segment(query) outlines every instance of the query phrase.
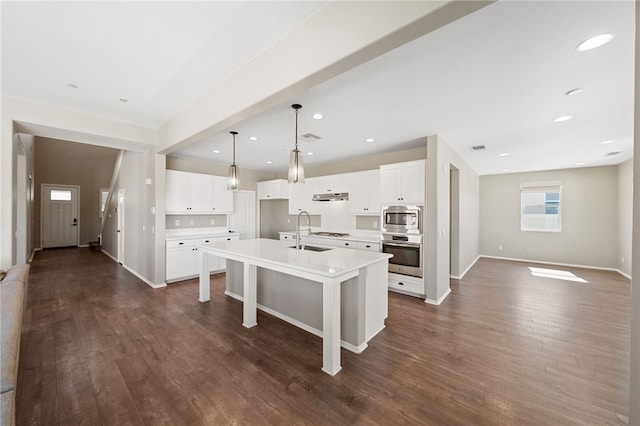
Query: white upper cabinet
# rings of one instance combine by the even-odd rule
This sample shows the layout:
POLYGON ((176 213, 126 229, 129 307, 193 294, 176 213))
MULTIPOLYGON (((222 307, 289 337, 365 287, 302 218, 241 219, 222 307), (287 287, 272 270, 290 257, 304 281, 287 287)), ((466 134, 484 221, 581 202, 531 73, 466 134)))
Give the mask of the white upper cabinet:
POLYGON ((288 184, 289 190, 289 214, 296 215, 302 211, 306 211, 310 214, 319 214, 319 202, 313 202, 312 198, 315 192, 315 181, 319 178, 306 178, 304 183, 288 184))
POLYGON ((336 175, 331 175, 314 178, 313 185, 314 189, 313 193, 316 194, 339 193, 343 193, 348 192, 349 184, 348 178, 348 174, 338 174, 336 175))
POLYGON ((226 189, 227 180, 225 177, 171 170, 166 170, 166 214, 225 214, 233 211, 233 192, 226 189))
POLYGON ((349 194, 348 207, 349 212, 358 215, 376 215, 380 214, 380 170, 371 170, 369 171, 352 173, 348 175, 348 180, 349 186, 348 190, 349 194))
POLYGON ((189 174, 185 172, 170 170, 166 170, 166 193, 165 208, 167 213, 188 213, 189 201, 189 194, 187 189, 189 186, 189 174))
POLYGON ((233 191, 227 189, 227 184, 228 180, 227 177, 215 176, 210 176, 212 189, 211 191, 212 197, 212 202, 210 205, 210 212, 218 214, 233 213, 233 191))
POLYGON ((259 200, 270 199, 289 199, 289 189, 288 185, 287 180, 283 179, 277 179, 275 180, 265 181, 257 183, 257 194, 259 200))
POLYGON ((383 204, 424 204, 425 196, 425 160, 414 161, 384 165, 380 165, 380 182, 381 200, 383 204))

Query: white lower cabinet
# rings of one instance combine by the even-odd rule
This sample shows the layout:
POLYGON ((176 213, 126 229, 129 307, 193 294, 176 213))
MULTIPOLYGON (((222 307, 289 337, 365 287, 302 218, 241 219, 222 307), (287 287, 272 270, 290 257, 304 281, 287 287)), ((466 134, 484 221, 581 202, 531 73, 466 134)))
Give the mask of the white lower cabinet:
POLYGON ((388 283, 391 290, 399 290, 402 292, 407 292, 414 293, 417 295, 425 295, 424 284, 424 278, 412 277, 410 276, 392 273, 389 273, 388 283))
MULTIPOLYGON (((228 236, 217 236, 193 238, 188 238, 180 240, 168 240, 166 243, 166 281, 176 281, 191 278, 200 274, 200 261, 198 245, 217 241, 232 240, 238 240, 240 235, 230 235, 228 236)), ((210 265, 210 272, 223 271, 226 267, 226 260, 211 256, 210 265)))

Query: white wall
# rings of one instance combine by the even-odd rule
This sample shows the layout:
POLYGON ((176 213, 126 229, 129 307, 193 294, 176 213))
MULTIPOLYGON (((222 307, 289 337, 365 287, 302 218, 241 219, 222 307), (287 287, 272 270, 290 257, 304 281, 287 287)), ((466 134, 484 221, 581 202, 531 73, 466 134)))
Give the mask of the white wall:
POLYGON ((431 303, 438 302, 450 292, 450 275, 460 276, 470 267, 479 255, 479 242, 478 238, 479 228, 479 186, 477 174, 438 136, 428 136, 427 143, 426 197, 426 219, 424 264, 425 268, 426 300, 431 303), (450 208, 451 204, 451 166, 458 170, 457 175, 460 187, 457 203, 459 215, 459 226, 458 239, 453 245, 459 252, 450 254, 451 242, 450 208), (452 263, 451 259, 452 255, 457 257, 452 263), (457 270, 449 269, 453 265, 457 270))
POLYGON ((618 205, 618 240, 617 269, 631 277, 632 253, 632 232, 633 200, 633 158, 617 166, 618 205))
POLYGON ((608 166, 485 176, 480 177, 480 251, 481 255, 608 268, 617 268, 618 240, 618 172, 616 166, 608 166), (540 181, 560 181, 562 186, 561 205, 561 232, 524 232, 520 230, 520 184, 540 181))

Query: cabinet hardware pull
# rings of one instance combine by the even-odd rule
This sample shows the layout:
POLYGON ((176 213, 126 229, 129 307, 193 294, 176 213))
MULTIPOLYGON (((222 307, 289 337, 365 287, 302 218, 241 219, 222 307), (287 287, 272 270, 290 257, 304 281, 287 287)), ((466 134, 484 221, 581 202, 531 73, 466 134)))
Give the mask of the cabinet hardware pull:
POLYGON ((209 243, 210 241, 209 240, 205 240, 205 243, 209 243))
POLYGON ((402 282, 397 283, 402 286, 405 284, 402 282))
POLYGON ((179 245, 183 245, 185 243, 181 242, 180 241, 179 245))

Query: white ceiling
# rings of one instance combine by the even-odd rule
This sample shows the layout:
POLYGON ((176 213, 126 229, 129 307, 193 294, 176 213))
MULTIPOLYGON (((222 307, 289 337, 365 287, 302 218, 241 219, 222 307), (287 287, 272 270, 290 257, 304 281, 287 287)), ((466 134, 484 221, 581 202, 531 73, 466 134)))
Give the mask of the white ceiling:
MULTIPOLYGON (((172 154, 231 162, 231 130, 238 130, 237 163, 241 169, 284 171, 294 142, 294 113, 289 104, 302 103, 299 134, 312 133, 323 138, 314 142, 302 141, 307 166, 424 145, 426 135, 439 134, 479 175, 538 170, 618 164, 632 156, 633 116, 634 2, 591 1, 551 2, 500 1, 360 66, 200 142, 172 154), (604 32, 617 34, 611 44, 579 54, 574 47, 586 38, 604 32), (579 86, 586 91, 570 98, 563 93, 579 86), (573 120, 554 124, 554 117, 572 114, 573 120), (312 113, 321 112, 326 117, 318 122, 309 117, 312 113), (470 145, 486 145, 483 152, 471 152, 470 145), (248 141, 248 136, 259 136, 259 141, 248 141), (363 142, 368 137, 376 138, 374 143, 363 142), (607 153, 620 151, 619 155, 607 157, 607 153)), ((2 92, 157 128, 324 4, 304 2, 216 3, 68 3, 2 3, 2 92), (78 84, 78 89, 66 88, 66 83, 78 84)))

